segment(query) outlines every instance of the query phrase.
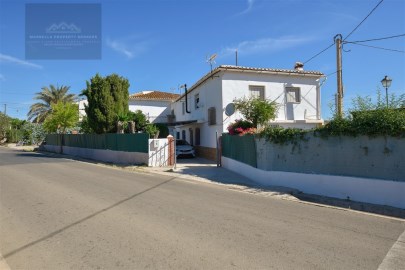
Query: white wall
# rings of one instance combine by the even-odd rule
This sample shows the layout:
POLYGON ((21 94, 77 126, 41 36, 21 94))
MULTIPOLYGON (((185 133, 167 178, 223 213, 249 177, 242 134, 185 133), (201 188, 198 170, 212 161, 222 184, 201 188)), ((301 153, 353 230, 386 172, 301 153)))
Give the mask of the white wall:
POLYGON ((180 139, 182 130, 186 130, 186 140, 190 143, 189 129, 192 128, 195 136, 195 128, 200 128, 200 146, 215 148, 216 144, 215 135, 217 131, 219 135, 223 132, 222 123, 222 115, 223 111, 221 89, 222 87, 221 78, 216 76, 208 79, 202 84, 190 92, 188 94, 188 108, 191 113, 189 114, 182 114, 182 103, 186 102, 184 96, 181 101, 173 103, 171 108, 173 109, 176 116, 176 122, 182 121, 197 120, 197 123, 193 123, 188 125, 178 126, 175 129, 173 134, 176 138, 176 132, 180 131, 180 139), (216 125, 208 125, 208 110, 211 106, 216 108, 216 125), (195 108, 195 95, 199 93, 200 105, 198 109, 195 108))
POLYGON ((258 169, 248 165, 223 156, 221 162, 223 167, 240 174, 262 185, 269 186, 281 186, 293 188, 309 194, 314 194, 343 199, 349 199, 355 201, 391 206, 405 209, 405 182, 399 182, 357 177, 337 176, 331 175, 313 174, 297 173, 277 171, 266 171, 258 169))
MULTIPOLYGON (((279 75, 236 72, 228 72, 223 74, 222 90, 224 107, 235 99, 249 96, 249 86, 264 86, 265 92, 265 98, 276 101, 279 105, 279 109, 275 120, 282 125, 300 128, 309 128, 313 127, 315 123, 307 124, 305 120, 311 120, 314 122, 323 122, 320 118, 320 105, 318 101, 320 100, 320 95, 318 86, 319 82, 319 78, 312 76, 279 75), (301 90, 301 102, 297 104, 286 103, 285 87, 299 87, 301 90), (287 106, 292 106, 294 114, 294 121, 287 121, 287 106), (313 121, 314 120, 321 120, 319 121, 313 121)), ((238 112, 228 118, 224 113, 224 131, 226 131, 226 127, 237 119, 242 118, 238 112)))
POLYGON ((131 152, 117 151, 100 149, 80 148, 76 147, 62 146, 44 145, 45 149, 50 152, 61 153, 69 155, 73 156, 77 156, 94 160, 124 164, 148 164, 148 153, 131 152))
POLYGON ((166 123, 167 121, 167 114, 171 114, 170 105, 170 101, 164 101, 144 100, 129 100, 129 110, 133 112, 137 111, 135 110, 140 110, 146 115, 148 120, 152 123, 166 123))
POLYGON ((82 121, 83 117, 86 116, 85 107, 85 105, 88 105, 88 101, 86 100, 81 100, 78 102, 79 112, 79 121, 82 121))
POLYGON ((168 139, 149 139, 148 142, 149 153, 148 166, 153 167, 161 167, 168 166, 169 162, 169 155, 170 157, 168 139))
POLYGON ((201 146, 216 148, 215 133, 227 132, 227 128, 229 124, 242 117, 238 112, 230 117, 225 115, 225 109, 226 105, 232 102, 235 98, 248 97, 250 85, 260 86, 264 86, 265 90, 265 97, 270 100, 274 100, 281 105, 276 119, 280 125, 287 127, 308 128, 313 128, 319 123, 324 122, 320 118, 319 90, 318 86, 320 77, 312 76, 276 75, 260 73, 221 71, 188 93, 188 107, 190 114, 182 113, 182 105, 185 101, 184 97, 179 101, 172 103, 171 107, 176 115, 176 122, 183 121, 196 120, 199 122, 191 124, 177 127, 174 131, 174 137, 178 131, 186 130, 186 138, 190 143, 189 132, 189 128, 196 129, 194 128, 199 127, 201 131, 201 146), (301 87, 301 103, 297 104, 292 104, 294 112, 295 120, 291 121, 286 121, 286 110, 285 87, 301 87), (208 117, 208 108, 215 107, 217 124, 212 126, 207 125, 208 117), (195 110, 195 95, 199 93, 200 103, 200 108, 195 110))

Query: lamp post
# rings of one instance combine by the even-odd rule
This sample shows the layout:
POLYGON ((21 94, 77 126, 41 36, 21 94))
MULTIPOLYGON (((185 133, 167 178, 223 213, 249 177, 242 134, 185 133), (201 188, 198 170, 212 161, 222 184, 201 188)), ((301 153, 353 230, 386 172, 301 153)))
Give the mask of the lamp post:
POLYGON ((393 80, 386 75, 381 81, 381 82, 383 86, 386 90, 386 106, 388 109, 388 89, 391 85, 392 81, 393 80))

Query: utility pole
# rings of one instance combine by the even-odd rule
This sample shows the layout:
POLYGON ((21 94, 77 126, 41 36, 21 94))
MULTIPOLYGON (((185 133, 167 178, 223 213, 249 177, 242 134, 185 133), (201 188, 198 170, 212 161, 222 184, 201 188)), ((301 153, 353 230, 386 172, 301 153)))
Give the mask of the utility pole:
POLYGON ((4 115, 7 115, 7 105, 5 102, 4 107, 4 115))
POLYGON ((342 36, 341 34, 337 34, 334 38, 334 40, 336 45, 336 49, 337 59, 336 57, 337 63, 337 114, 338 118, 343 116, 342 110, 343 104, 343 92, 342 71, 342 36))
POLYGON ((236 48, 235 53, 235 58, 236 66, 238 66, 238 52, 236 48))

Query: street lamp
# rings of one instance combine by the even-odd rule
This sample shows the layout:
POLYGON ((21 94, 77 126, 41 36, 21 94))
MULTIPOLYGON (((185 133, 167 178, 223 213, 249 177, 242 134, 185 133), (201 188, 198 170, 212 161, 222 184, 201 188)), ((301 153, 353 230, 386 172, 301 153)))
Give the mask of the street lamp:
POLYGON ((383 86, 386 90, 386 106, 388 109, 388 89, 391 85, 392 81, 393 80, 386 75, 381 81, 381 82, 383 86))

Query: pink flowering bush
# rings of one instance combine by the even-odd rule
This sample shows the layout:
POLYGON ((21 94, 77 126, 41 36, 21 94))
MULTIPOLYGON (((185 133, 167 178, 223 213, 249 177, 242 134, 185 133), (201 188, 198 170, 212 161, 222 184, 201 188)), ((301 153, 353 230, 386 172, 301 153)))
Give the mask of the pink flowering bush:
POLYGON ((237 135, 242 136, 246 134, 255 134, 257 130, 254 127, 253 123, 250 122, 245 120, 240 119, 238 120, 228 126, 227 128, 230 135, 237 135))

